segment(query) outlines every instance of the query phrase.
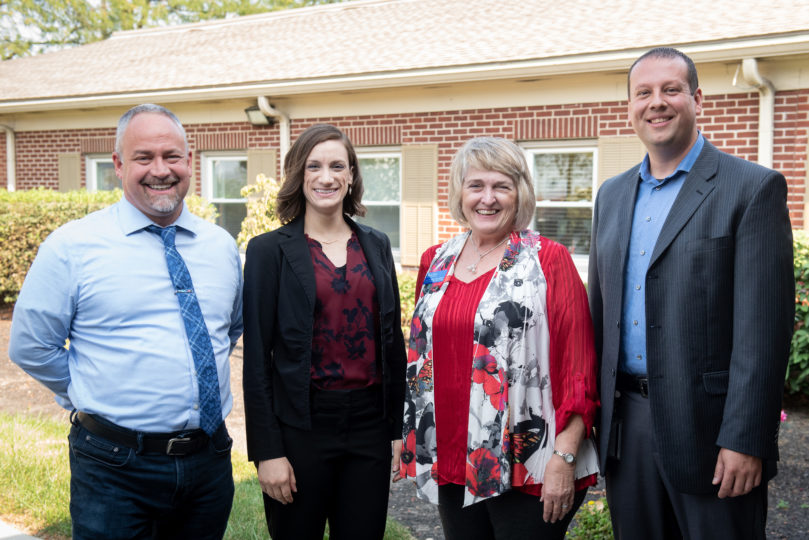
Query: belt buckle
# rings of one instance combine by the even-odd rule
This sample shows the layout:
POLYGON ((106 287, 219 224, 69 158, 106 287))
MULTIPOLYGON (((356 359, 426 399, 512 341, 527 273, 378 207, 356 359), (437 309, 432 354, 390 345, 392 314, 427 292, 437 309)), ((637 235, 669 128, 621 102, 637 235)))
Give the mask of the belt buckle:
POLYGON ((639 378, 638 381, 640 389, 640 393, 643 398, 648 398, 649 393, 648 378, 644 377, 643 378, 639 378))
POLYGON ((174 445, 177 444, 187 443, 191 441, 191 437, 177 437, 169 440, 167 445, 166 454, 172 456, 180 455, 184 455, 186 453, 179 451, 174 453, 174 445))

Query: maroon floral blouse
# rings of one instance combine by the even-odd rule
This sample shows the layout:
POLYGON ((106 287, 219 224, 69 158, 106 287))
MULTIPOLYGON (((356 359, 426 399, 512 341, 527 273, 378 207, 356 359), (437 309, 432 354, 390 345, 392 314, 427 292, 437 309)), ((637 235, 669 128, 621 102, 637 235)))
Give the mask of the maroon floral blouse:
POLYGON ((381 382, 381 374, 377 364, 376 323, 378 319, 378 309, 375 286, 371 272, 356 235, 352 234, 347 244, 347 258, 345 266, 337 268, 325 254, 319 242, 306 236, 314 268, 316 287, 316 298, 311 363, 311 378, 313 386, 326 390, 363 388, 381 382))

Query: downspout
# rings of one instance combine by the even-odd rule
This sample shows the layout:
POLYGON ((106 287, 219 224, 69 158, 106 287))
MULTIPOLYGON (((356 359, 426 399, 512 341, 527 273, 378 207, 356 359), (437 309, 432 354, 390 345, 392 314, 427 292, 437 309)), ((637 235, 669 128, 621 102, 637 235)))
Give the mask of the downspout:
MULTIPOLYGON (((269 102, 267 96, 258 96, 257 101, 260 111, 267 117, 277 118, 279 122, 279 136, 280 140, 279 144, 280 150, 279 162, 282 169, 284 164, 284 159, 290 148, 290 119, 286 114, 274 108, 269 102)), ((282 175, 283 174, 279 174, 279 180, 282 175)))
POLYGON ((758 163, 771 169, 773 165, 775 88, 771 82, 759 73, 757 60, 753 58, 747 58, 742 61, 741 66, 737 70, 733 80, 733 85, 737 87, 737 80, 740 71, 745 83, 757 89, 760 95, 759 108, 758 163))
POLYGON ((6 153, 7 175, 7 190, 12 193, 16 188, 16 149, 15 134, 12 128, 8 126, 0 124, 0 129, 4 130, 6 134, 6 153))

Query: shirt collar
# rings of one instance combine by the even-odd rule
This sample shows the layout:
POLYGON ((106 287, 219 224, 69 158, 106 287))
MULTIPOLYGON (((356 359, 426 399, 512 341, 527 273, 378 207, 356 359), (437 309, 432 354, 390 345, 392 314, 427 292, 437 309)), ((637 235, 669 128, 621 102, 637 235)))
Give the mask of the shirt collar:
POLYGON ((664 183, 681 173, 688 174, 699 156, 704 146, 704 137, 699 131, 697 140, 687 154, 678 165, 674 172, 667 177, 661 180, 656 179, 650 172, 650 165, 648 152, 641 163, 640 172, 640 177, 642 181, 651 183, 656 185, 664 183))
MULTIPOLYGON (((127 200, 125 196, 122 196, 118 204, 118 212, 119 222, 123 233, 128 236, 133 233, 141 230, 155 223, 127 200)), ((187 231, 196 236, 198 233, 198 224, 188 209, 187 205, 183 201, 183 207, 180 215, 173 224, 179 228, 187 231)))

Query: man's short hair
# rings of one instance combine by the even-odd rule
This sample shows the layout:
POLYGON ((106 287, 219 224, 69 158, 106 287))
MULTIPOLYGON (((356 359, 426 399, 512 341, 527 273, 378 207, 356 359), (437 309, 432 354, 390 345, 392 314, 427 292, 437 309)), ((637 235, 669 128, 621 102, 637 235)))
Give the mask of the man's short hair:
POLYGON ((629 70, 627 77, 627 93, 631 99, 630 77, 635 66, 643 60, 649 58, 680 58, 685 62, 687 69, 687 78, 691 95, 695 94, 699 86, 697 71, 694 63, 691 58, 675 48, 669 47, 657 47, 648 51, 635 60, 629 70))
POLYGON ((152 113, 164 115, 173 121, 179 129, 183 137, 186 151, 189 150, 187 136, 184 127, 174 113, 162 106, 154 104, 148 103, 138 105, 130 109, 122 115, 118 122, 117 126, 115 144, 115 151, 118 156, 122 158, 122 139, 130 121, 137 115, 145 113, 152 113))

